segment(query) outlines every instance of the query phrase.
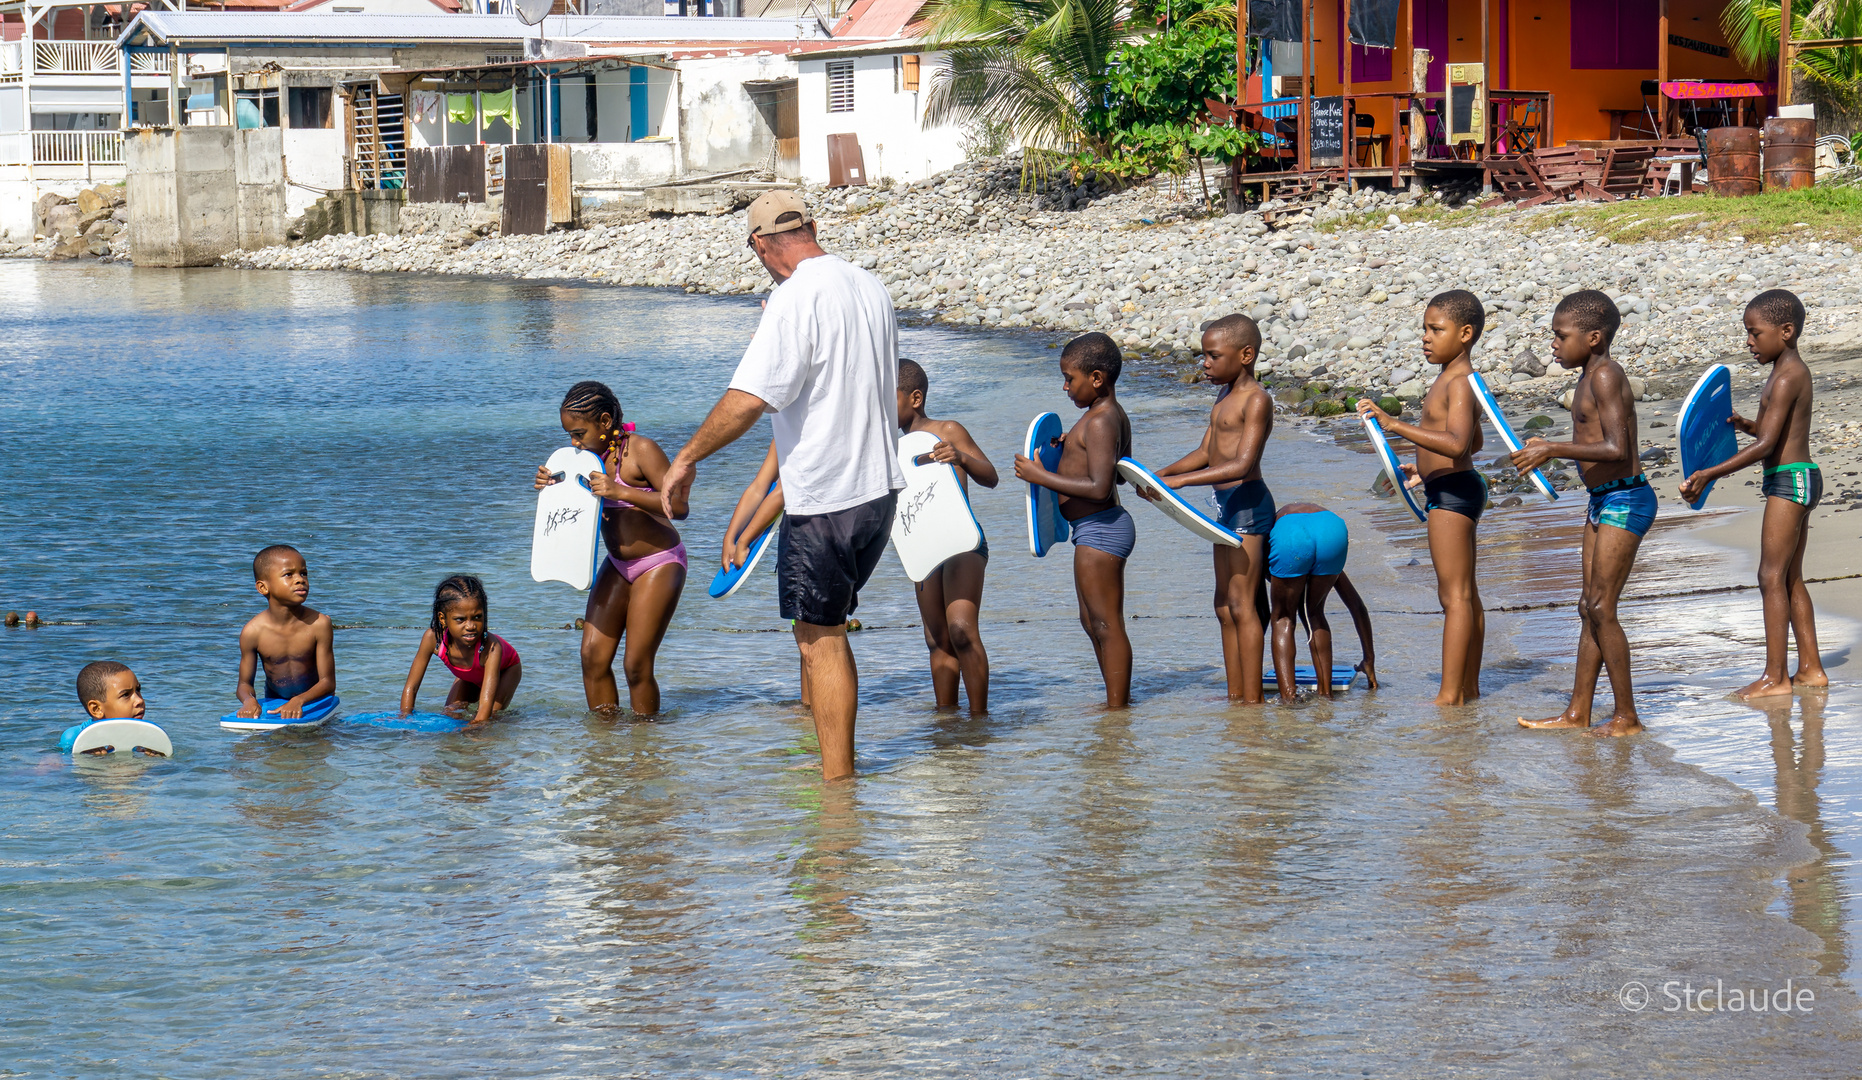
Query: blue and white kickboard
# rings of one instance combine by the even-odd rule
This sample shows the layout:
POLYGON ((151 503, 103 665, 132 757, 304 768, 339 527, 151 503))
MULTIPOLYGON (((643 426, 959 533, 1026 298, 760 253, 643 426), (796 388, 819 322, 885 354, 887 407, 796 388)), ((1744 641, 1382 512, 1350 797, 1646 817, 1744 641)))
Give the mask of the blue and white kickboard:
POLYGON ((141 720, 122 718, 93 721, 67 729, 61 737, 60 749, 74 755, 92 755, 141 752, 165 757, 173 755, 173 744, 161 727, 141 720))
MULTIPOLYGON (((708 587, 708 594, 713 598, 725 598, 735 593, 748 578, 775 537, 782 518, 780 514, 750 545, 744 564, 734 568, 721 568, 708 587)), ((772 482, 769 490, 773 490, 777 482, 772 482)))
MULTIPOLYGON (((1031 554, 1042 558, 1056 544, 1068 540, 1070 533, 1069 524, 1059 511, 1057 492, 1039 485, 1028 484, 1027 519, 1031 554)), ((1054 472, 1058 469, 1062 451, 1059 441, 1065 433, 1060 417, 1056 413, 1048 412, 1035 417, 1028 430, 1022 456, 1038 461, 1046 471, 1054 472)))
MULTIPOLYGON (((1356 667, 1348 665, 1334 665, 1332 669, 1332 691, 1339 692, 1349 690, 1355 685, 1362 673, 1356 667)), ((1316 669, 1310 665, 1296 665, 1295 670, 1296 687, 1305 688, 1317 687, 1316 669)), ((1270 664, 1263 673, 1263 687, 1269 689, 1278 689, 1277 675, 1270 664)))
POLYGON ((238 731, 269 731, 292 727, 305 727, 321 725, 333 716, 340 702, 336 695, 329 695, 304 704, 301 717, 297 719, 283 719, 277 713, 290 699, 264 699, 261 703, 261 715, 255 718, 240 717, 237 712, 223 716, 220 721, 222 729, 238 731))
MULTIPOLYGON (((1730 419, 1734 415, 1730 370, 1726 365, 1714 365, 1705 372, 1686 396, 1680 410, 1678 428, 1680 468, 1683 479, 1696 471, 1722 463, 1737 453, 1737 441, 1730 419)), ((1714 483, 1709 482, 1689 507, 1698 511, 1705 503, 1714 483)))
MULTIPOLYGON (((1524 444, 1510 426, 1500 409, 1499 404, 1479 372, 1470 372, 1469 380, 1484 413, 1510 452, 1516 452, 1523 448, 1524 444)), ((1550 501, 1557 501, 1558 494, 1540 470, 1535 468, 1527 476, 1532 485, 1550 501)))
POLYGON ((1157 508, 1179 525, 1206 542, 1240 548, 1242 541, 1238 535, 1214 521, 1183 498, 1147 468, 1133 458, 1125 457, 1118 462, 1118 471, 1144 500, 1157 508))
POLYGON ((434 733, 444 733, 460 731, 468 726, 467 719, 441 713, 413 712, 405 716, 396 711, 385 711, 359 714, 342 718, 344 725, 361 724, 387 729, 434 733))
POLYGON ((1397 492, 1417 519, 1426 523, 1427 519, 1425 511, 1417 502, 1407 486, 1407 479, 1380 423, 1373 417, 1367 416, 1362 419, 1363 425, 1382 466, 1384 472, 1397 492))
POLYGON ((544 467, 562 481, 540 489, 533 533, 531 572, 534 581, 562 581, 583 592, 589 589, 596 577, 601 557, 601 500, 588 488, 587 475, 604 470, 602 460, 591 452, 565 446, 553 452, 544 467))
POLYGON ((899 492, 890 539, 910 580, 921 583, 949 558, 978 549, 983 537, 954 465, 929 459, 930 452, 942 440, 929 431, 905 433, 898 439, 897 454, 907 485, 899 492))

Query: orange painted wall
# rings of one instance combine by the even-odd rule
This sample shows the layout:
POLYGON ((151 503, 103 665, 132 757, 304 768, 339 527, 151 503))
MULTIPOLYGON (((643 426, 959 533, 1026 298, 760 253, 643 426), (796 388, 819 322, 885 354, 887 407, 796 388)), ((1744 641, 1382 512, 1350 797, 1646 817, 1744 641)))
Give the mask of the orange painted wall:
MULTIPOLYGON (((1571 69, 1570 0, 1489 0, 1495 78, 1500 77, 1499 49, 1507 48, 1506 89, 1550 91, 1553 95, 1555 141, 1609 138, 1611 118, 1601 109, 1641 107, 1640 82, 1657 77, 1657 69, 1625 70, 1571 69), (1501 4, 1508 4, 1508 42, 1502 42, 1499 25, 1501 4)), ((1337 54, 1338 14, 1336 0, 1315 0, 1317 92, 1323 96, 1340 93, 1337 54)), ((1716 0, 1669 0, 1670 33, 1714 45, 1726 44, 1718 21, 1723 4, 1716 0)), ((1669 48, 1670 78, 1767 80, 1768 72, 1747 72, 1735 61, 1673 46, 1669 48)), ((1449 63, 1479 62, 1481 55, 1479 2, 1449 0, 1449 63)), ((1354 92, 1407 90, 1409 43, 1403 36, 1404 19, 1399 15, 1397 49, 1392 61, 1393 80, 1368 83, 1353 82, 1354 92)), ((1358 111, 1373 115, 1379 134, 1390 134, 1389 106, 1381 102, 1362 103, 1358 111)))

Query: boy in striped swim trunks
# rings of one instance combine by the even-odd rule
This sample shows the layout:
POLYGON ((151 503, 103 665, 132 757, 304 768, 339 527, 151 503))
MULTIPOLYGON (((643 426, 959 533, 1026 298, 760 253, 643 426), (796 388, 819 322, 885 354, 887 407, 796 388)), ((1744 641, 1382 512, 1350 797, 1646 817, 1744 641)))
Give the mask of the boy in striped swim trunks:
POLYGON ((1567 296, 1556 306, 1551 325, 1554 357, 1564 369, 1581 371, 1572 406, 1572 441, 1558 444, 1534 437, 1510 459, 1522 476, 1554 457, 1577 462, 1590 496, 1582 538, 1582 590, 1579 602, 1580 632, 1574 688, 1566 709, 1556 716, 1539 720, 1517 719, 1524 728, 1582 728, 1596 735, 1619 736, 1643 730, 1634 703, 1629 646, 1616 609, 1642 540, 1654 521, 1657 503, 1646 476, 1639 469, 1638 421, 1634 397, 1621 366, 1608 354, 1622 317, 1613 300, 1600 290, 1583 290, 1567 296), (1592 728, 1592 703, 1601 669, 1607 669, 1614 698, 1611 720, 1592 728))
POLYGON ((1802 563, 1810 529, 1809 518, 1823 494, 1821 472, 1811 459, 1808 442, 1812 413, 1813 377, 1797 350, 1807 312, 1800 299, 1788 290, 1774 289, 1757 295, 1743 313, 1748 349, 1757 363, 1773 367, 1761 393, 1757 418, 1751 421, 1735 413, 1730 420, 1735 429, 1755 440, 1721 464, 1697 471, 1685 479, 1679 491, 1684 501, 1694 499, 1707 483, 1762 461, 1764 509, 1758 576, 1766 638, 1765 674, 1738 692, 1740 699, 1790 695, 1796 687, 1826 687, 1829 681, 1820 661, 1813 606, 1802 576, 1802 563), (1787 629, 1794 635, 1798 654, 1798 674, 1788 676, 1787 629))

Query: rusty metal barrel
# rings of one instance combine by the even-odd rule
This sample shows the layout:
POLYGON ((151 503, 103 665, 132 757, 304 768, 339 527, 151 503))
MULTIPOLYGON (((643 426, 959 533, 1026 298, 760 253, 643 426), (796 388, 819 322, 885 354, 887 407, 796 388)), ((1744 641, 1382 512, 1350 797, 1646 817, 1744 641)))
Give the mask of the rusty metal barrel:
POLYGON ((1706 133, 1706 165, 1709 176, 1709 188, 1716 196, 1744 196, 1760 194, 1761 188, 1760 150, 1761 146, 1760 132, 1752 127, 1734 126, 1710 129, 1706 133))
POLYGON ((1813 186, 1815 178, 1816 129, 1814 119, 1775 117, 1765 121, 1763 132, 1763 188, 1767 193, 1796 190, 1813 186))

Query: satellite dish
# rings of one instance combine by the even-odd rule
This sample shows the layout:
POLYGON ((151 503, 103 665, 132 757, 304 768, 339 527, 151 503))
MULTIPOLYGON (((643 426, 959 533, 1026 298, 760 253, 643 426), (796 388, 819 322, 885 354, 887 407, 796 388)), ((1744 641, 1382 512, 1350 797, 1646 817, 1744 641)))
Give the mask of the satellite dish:
POLYGON ((512 9, 524 24, 534 26, 540 24, 547 15, 549 15, 554 4, 554 0, 510 0, 512 9))

